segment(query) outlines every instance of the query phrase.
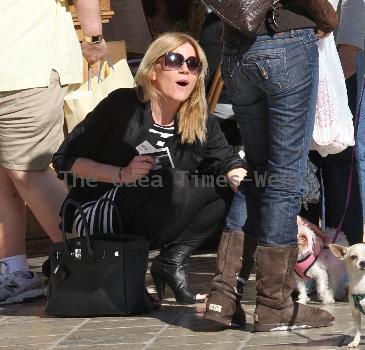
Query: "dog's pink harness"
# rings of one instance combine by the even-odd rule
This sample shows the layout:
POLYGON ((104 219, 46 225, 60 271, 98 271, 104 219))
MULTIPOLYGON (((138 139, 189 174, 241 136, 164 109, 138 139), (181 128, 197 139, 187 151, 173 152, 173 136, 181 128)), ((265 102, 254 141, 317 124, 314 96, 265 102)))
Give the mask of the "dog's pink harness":
POLYGON ((294 269, 297 274, 302 278, 308 278, 306 279, 310 278, 306 275, 308 271, 313 265, 316 262, 317 258, 318 257, 311 253, 308 253, 304 258, 297 260, 297 262, 294 269))
MULTIPOLYGON (((318 254, 316 257, 313 253, 309 252, 306 256, 301 259, 297 260, 297 262, 294 269, 297 274, 303 279, 309 279, 311 278, 306 275, 308 271, 313 265, 316 261, 318 257, 318 254)), ((321 238, 324 244, 323 249, 328 249, 328 238, 325 234, 312 231, 321 238)))

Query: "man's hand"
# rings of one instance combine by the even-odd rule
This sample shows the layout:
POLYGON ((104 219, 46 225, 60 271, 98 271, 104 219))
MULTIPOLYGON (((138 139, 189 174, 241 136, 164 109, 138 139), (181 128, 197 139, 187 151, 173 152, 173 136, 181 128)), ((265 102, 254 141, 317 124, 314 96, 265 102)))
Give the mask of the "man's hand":
POLYGON ((106 56, 107 52, 107 48, 105 40, 104 39, 98 44, 90 44, 84 41, 81 44, 82 53, 85 58, 90 65, 92 65, 100 60, 106 56))
POLYGON ((356 54, 357 48, 354 46, 346 44, 341 44, 340 43, 338 52, 342 67, 345 78, 346 79, 347 79, 356 73, 356 54))

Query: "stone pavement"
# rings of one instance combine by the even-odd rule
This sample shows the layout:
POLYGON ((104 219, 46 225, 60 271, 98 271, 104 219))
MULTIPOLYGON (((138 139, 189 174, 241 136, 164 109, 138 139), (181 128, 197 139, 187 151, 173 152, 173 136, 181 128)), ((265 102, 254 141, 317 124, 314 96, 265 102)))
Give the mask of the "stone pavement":
MULTIPOLYGON (((351 317, 351 310, 347 302, 325 307, 336 316, 336 324, 331 327, 288 332, 252 333, 252 316, 254 309, 255 292, 254 275, 252 275, 245 290, 243 304, 248 317, 248 324, 245 330, 217 330, 201 319, 204 305, 190 306, 176 306, 170 290, 161 309, 152 313, 140 316, 126 317, 82 318, 56 318, 48 317, 42 312, 46 301, 42 300, 31 303, 0 307, 0 349, 19 350, 61 349, 70 350, 80 349, 131 350, 154 349, 172 350, 183 349, 216 350, 260 349, 277 350, 346 349, 346 345, 350 342, 354 333, 354 327, 351 317)), ((200 254, 189 260, 188 268, 192 285, 200 292, 208 292, 216 261, 214 254, 200 254)), ((29 259, 31 267, 39 272, 44 258, 29 259)), ((149 273, 147 283, 150 291, 154 292, 149 273)), ((365 337, 358 349, 365 349, 365 337)))

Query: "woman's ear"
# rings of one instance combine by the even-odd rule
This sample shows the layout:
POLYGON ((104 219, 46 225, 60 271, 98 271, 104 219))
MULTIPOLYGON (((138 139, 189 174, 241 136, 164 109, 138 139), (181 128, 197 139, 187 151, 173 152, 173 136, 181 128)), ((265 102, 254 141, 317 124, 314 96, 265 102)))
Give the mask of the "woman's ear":
POLYGON ((157 76, 156 71, 154 68, 151 72, 151 79, 152 81, 156 81, 157 80, 157 76))

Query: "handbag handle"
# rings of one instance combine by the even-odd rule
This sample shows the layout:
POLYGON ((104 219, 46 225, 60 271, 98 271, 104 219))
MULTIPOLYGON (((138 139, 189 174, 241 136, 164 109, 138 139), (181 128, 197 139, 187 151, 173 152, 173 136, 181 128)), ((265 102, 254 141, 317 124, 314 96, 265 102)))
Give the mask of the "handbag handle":
POLYGON ((86 216, 80 204, 74 200, 72 199, 68 199, 64 204, 62 210, 62 233, 65 249, 68 254, 70 254, 70 250, 67 243, 67 239, 65 229, 65 216, 66 208, 70 205, 71 205, 75 206, 81 217, 83 224, 85 228, 85 236, 86 240, 87 254, 88 258, 93 259, 94 255, 93 251, 91 247, 90 238, 90 232, 86 216))
POLYGON ((105 63, 105 61, 114 72, 114 67, 110 54, 107 54, 107 55, 105 58, 101 59, 100 64, 99 70, 96 74, 95 70, 94 72, 90 64, 88 64, 88 71, 87 86, 87 90, 90 91, 91 91, 91 74, 93 71, 94 75, 98 78, 98 83, 102 82, 103 80, 101 77, 101 75, 102 69, 105 63))
MULTIPOLYGON (((111 204, 112 208, 115 210, 119 228, 122 236, 123 234, 124 236, 124 231, 120 214, 120 212, 114 201, 110 198, 103 198, 99 200, 99 203, 107 203, 111 204)), ((102 211, 100 207, 99 216, 99 226, 101 222, 101 219, 102 211)))

